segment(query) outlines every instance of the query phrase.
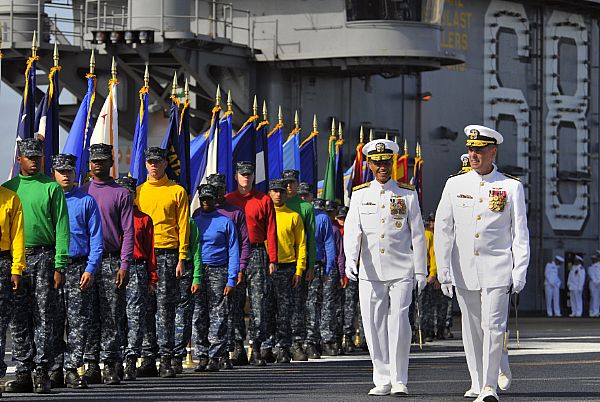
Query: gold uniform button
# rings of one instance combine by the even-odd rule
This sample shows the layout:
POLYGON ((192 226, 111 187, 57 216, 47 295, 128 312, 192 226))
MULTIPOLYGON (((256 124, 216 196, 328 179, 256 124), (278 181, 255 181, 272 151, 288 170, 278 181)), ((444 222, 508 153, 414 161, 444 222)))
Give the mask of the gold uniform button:
POLYGON ((385 219, 381 219, 381 223, 385 223, 385 219))
POLYGON ((380 193, 381 195, 385 194, 385 190, 381 190, 380 193))
POLYGON ((385 205, 382 205, 381 207, 382 209, 385 208, 385 205))
POLYGON ((477 234, 479 233, 475 234, 475 238, 479 238, 479 234, 477 234))
POLYGON ((478 256, 479 254, 478 250, 477 252, 476 250, 474 253, 475 256, 478 256))
POLYGON ((382 249, 384 248, 380 249, 380 253, 383 254, 384 254, 384 249, 382 249))
POLYGON ((481 220, 481 215, 478 215, 476 219, 479 220, 481 220))
POLYGON ((396 222, 395 226, 398 228, 401 228, 402 227, 402 223, 400 222, 396 222))
POLYGON ((483 198, 480 198, 479 201, 481 204, 483 202, 483 198))
POLYGON ((480 182, 480 186, 482 186, 482 187, 486 184, 484 182, 480 182))
POLYGON ((381 234, 380 237, 382 239, 386 236, 383 234, 381 234))

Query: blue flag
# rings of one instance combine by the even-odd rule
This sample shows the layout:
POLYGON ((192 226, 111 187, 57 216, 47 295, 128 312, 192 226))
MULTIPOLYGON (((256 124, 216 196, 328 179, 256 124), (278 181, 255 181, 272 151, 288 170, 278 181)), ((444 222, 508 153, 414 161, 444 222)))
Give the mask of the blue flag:
POLYGON ((58 82, 56 74, 60 70, 60 66, 52 67, 48 75, 49 85, 46 93, 38 106, 35 116, 35 133, 41 138, 43 138, 44 146, 44 162, 43 160, 44 171, 47 175, 51 175, 52 169, 52 156, 59 153, 59 106, 58 97, 59 93, 58 82))
POLYGON ((71 154, 77 156, 76 171, 76 180, 81 186, 87 177, 89 166, 89 150, 91 133, 93 128, 92 121, 92 107, 95 99, 96 81, 96 76, 88 73, 87 77, 88 90, 81 103, 68 135, 62 152, 66 154, 71 154))
POLYGON ((269 179, 268 172, 268 148, 267 144, 268 126, 268 121, 264 120, 258 126, 256 132, 256 152, 255 161, 256 165, 255 176, 255 185, 257 190, 263 193, 267 193, 268 189, 268 183, 269 179))
POLYGON ((317 150, 317 132, 313 132, 304 140, 300 146, 300 181, 310 183, 315 189, 317 186, 317 175, 318 171, 317 150))
POLYGON ((226 186, 227 192, 233 191, 235 186, 233 161, 232 140, 232 124, 233 112, 227 111, 219 122, 217 154, 217 162, 218 172, 224 175, 226 180, 226 186))
POLYGON ((172 103, 171 103, 169 124, 160 147, 167 150, 167 163, 166 173, 169 179, 177 183, 180 183, 181 162, 179 154, 179 102, 175 97, 171 97, 172 103))
POLYGON ((275 128, 269 133, 267 137, 268 149, 269 163, 268 168, 268 174, 269 180, 280 178, 283 170, 282 137, 282 132, 283 124, 277 124, 275 128))
POLYGON ((178 138, 179 136, 179 156, 181 165, 180 174, 180 179, 179 183, 186 191, 190 195, 193 193, 192 188, 192 183, 190 165, 190 108, 190 99, 185 99, 181 114, 179 121, 178 138))
POLYGON ((210 132, 210 130, 199 135, 190 142, 190 162, 191 172, 195 172, 193 176, 193 189, 192 194, 196 193, 197 188, 200 183, 203 176, 206 165, 206 149, 210 132))
POLYGON ((239 161, 255 161, 256 155, 256 121, 259 116, 251 116, 240 129, 232 140, 233 156, 232 163, 235 167, 239 161))
MULTIPOLYGON (((27 138, 32 138, 34 135, 35 110, 36 72, 36 62, 40 58, 37 56, 31 56, 26 63, 25 80, 25 86, 19 114, 16 136, 17 141, 27 138)), ((13 177, 19 174, 20 169, 16 160, 18 153, 17 145, 15 142, 14 157, 14 161, 10 176, 13 177)))
POLYGON ((295 128, 290 134, 285 142, 282 147, 282 164, 283 170, 287 170, 292 169, 301 171, 300 143, 299 139, 300 137, 300 128, 295 128))
POLYGON ((148 92, 149 88, 146 85, 139 90, 140 105, 135 128, 133 142, 129 171, 130 176, 137 180, 137 186, 145 182, 147 178, 147 171, 145 163, 145 151, 147 147, 148 137, 148 92))

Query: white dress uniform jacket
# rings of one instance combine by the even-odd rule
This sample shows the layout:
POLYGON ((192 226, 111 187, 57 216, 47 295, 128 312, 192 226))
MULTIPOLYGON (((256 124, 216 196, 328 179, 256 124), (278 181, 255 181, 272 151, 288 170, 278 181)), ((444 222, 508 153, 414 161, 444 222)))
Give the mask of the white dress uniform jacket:
POLYGON ((568 278, 567 285, 569 290, 574 291, 572 290, 579 291, 583 291, 585 282, 586 272, 582 265, 574 265, 569 273, 568 278))
POLYGON ((389 281, 404 278, 414 279, 415 273, 427 275, 426 243, 423 224, 417 194, 414 190, 400 187, 394 180, 390 180, 383 185, 375 180, 353 191, 349 208, 344 227, 344 248, 346 255, 346 268, 355 272, 360 253, 359 279, 371 281, 389 281))
POLYGON ((452 282, 457 287, 469 290, 509 286, 516 281, 526 283, 526 273, 529 261, 529 234, 527 226, 526 209, 523 186, 520 182, 501 173, 494 166, 493 171, 487 175, 481 176, 474 170, 450 177, 447 181, 436 213, 434 243, 439 278, 442 283, 452 282))
POLYGON ((561 283, 559 272, 560 267, 553 262, 546 263, 545 272, 545 285, 548 286, 560 287, 561 283))
POLYGON ((589 285, 590 293, 590 298, 589 315, 592 317, 596 317, 600 316, 600 263, 596 262, 588 268, 589 285))

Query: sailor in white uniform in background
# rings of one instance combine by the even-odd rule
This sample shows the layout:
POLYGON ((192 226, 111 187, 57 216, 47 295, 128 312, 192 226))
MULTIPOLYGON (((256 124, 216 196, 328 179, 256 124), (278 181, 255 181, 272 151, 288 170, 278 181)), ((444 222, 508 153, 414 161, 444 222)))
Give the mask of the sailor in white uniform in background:
POLYGON ((575 255, 575 262, 568 275, 567 286, 569 290, 571 309, 571 313, 568 317, 581 317, 583 312, 583 291, 585 282, 586 272, 582 264, 584 260, 581 255, 575 255))
POLYGON ((498 401, 497 388, 499 369, 502 353, 504 332, 506 328, 510 292, 519 293, 525 286, 527 269, 529 262, 529 236, 523 187, 520 181, 500 173, 493 163, 497 153, 497 146, 504 140, 501 134, 485 126, 472 125, 465 128, 471 171, 450 177, 447 181, 436 213, 434 242, 439 281, 445 294, 451 297, 453 284, 456 288, 457 298, 462 315, 462 330, 464 347, 471 380, 471 388, 465 393, 465 397, 477 397, 477 401, 498 401))
POLYGON ((545 267, 545 280, 544 284, 545 290, 547 313, 547 317, 561 317, 560 302, 560 287, 561 283, 560 274, 560 266, 564 261, 564 257, 557 255, 552 262, 547 263, 545 267))
POLYGON ((411 331, 408 314, 415 283, 420 291, 426 286, 426 244, 423 223, 417 194, 412 186, 397 183, 391 178, 393 155, 398 152, 398 144, 388 140, 379 139, 370 142, 364 146, 363 150, 375 180, 354 188, 344 228, 344 248, 346 256, 346 274, 350 280, 359 280, 359 301, 366 340, 373 365, 373 381, 375 385, 368 395, 407 395, 408 365, 411 337, 411 331))
POLYGON ((600 250, 595 253, 592 257, 592 265, 588 269, 590 296, 589 317, 600 317, 600 250))

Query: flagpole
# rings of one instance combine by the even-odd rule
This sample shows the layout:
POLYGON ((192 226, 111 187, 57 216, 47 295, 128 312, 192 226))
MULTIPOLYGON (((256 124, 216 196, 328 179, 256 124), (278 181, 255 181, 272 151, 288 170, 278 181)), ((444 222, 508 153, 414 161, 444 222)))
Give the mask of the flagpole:
POLYGON ((171 91, 171 97, 175 98, 177 93, 178 86, 177 77, 177 72, 174 72, 171 91))
POLYGON ((369 141, 373 141, 373 129, 371 128, 369 132, 369 141))
POLYGON ((295 112, 294 122, 294 126, 296 130, 299 129, 299 117, 297 109, 295 112))
POLYGON ((228 113, 232 113, 233 112, 232 107, 231 91, 229 90, 228 89, 227 104, 227 111, 228 113))
POLYGON ((258 110, 257 97, 258 96, 254 95, 253 106, 253 116, 258 116, 258 110))

